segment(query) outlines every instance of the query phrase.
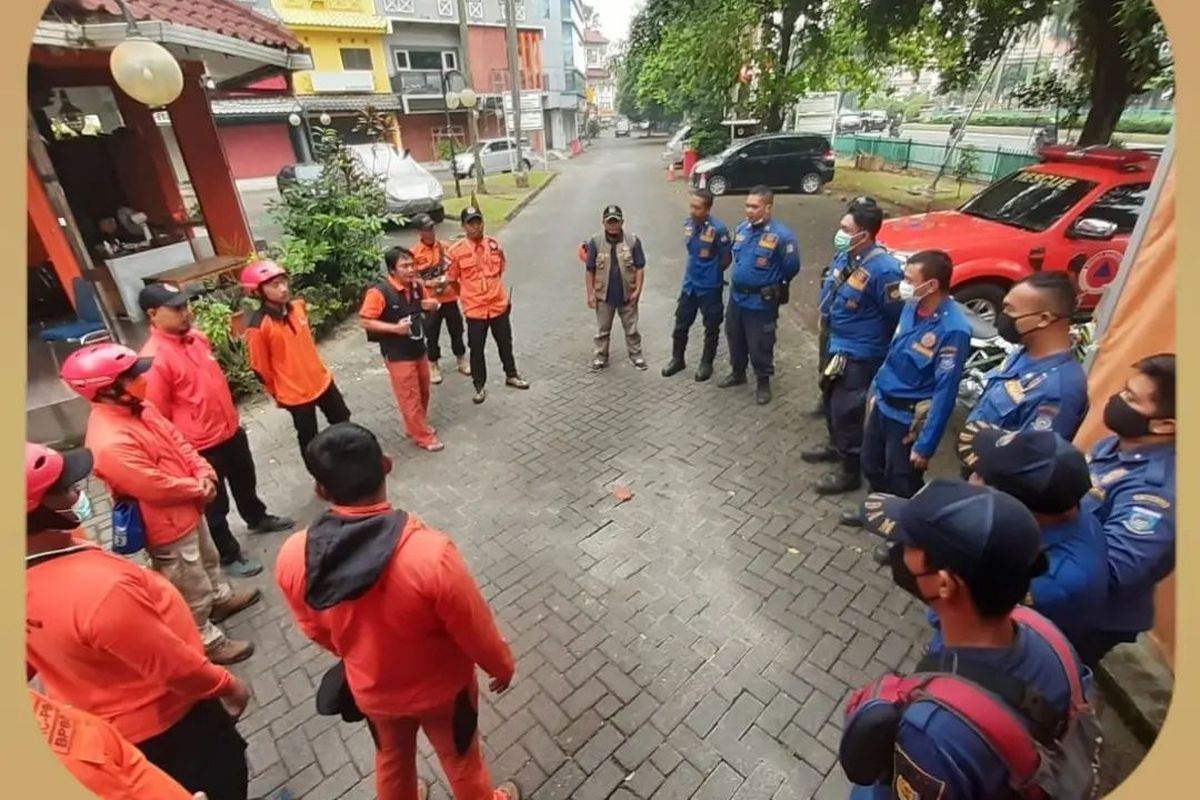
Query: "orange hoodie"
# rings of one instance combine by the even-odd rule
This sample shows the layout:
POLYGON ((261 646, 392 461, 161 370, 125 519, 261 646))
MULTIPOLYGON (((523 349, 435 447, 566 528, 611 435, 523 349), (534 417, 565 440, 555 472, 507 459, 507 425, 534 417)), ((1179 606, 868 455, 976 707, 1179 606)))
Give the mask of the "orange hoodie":
POLYGON ((205 505, 203 479, 216 479, 215 471, 172 424, 149 402, 145 402, 139 415, 127 407, 104 403, 93 403, 84 443, 93 453, 95 474, 107 484, 114 499, 131 498, 138 501, 145 526, 148 546, 164 546, 176 541, 197 528, 205 505))
POLYGON ((150 337, 139 355, 155 359, 147 374, 147 397, 197 450, 204 450, 227 441, 236 433, 240 421, 226 377, 217 361, 207 337, 197 329, 179 336, 152 329, 150 337))
POLYGON ((209 661, 190 610, 180 594, 165 578, 89 543, 79 542, 79 551, 32 560, 26 568, 26 660, 31 671, 42 678, 47 695, 107 720, 120 734, 136 744, 166 731, 200 701, 226 694, 233 680, 229 672, 209 661))
POLYGON ((387 717, 408 716, 450 703, 473 679, 476 664, 493 677, 510 680, 515 669, 512 652, 496 627, 493 615, 452 540, 417 519, 386 504, 362 508, 332 507, 307 530, 295 533, 283 545, 276 563, 276 579, 303 633, 344 661, 347 680, 359 708, 369 716, 387 717))
POLYGON ((36 721, 48 745, 61 762, 85 788, 105 800, 193 800, 193 794, 148 760, 142 752, 118 733, 113 727, 99 718, 75 708, 57 703, 30 689, 36 721))

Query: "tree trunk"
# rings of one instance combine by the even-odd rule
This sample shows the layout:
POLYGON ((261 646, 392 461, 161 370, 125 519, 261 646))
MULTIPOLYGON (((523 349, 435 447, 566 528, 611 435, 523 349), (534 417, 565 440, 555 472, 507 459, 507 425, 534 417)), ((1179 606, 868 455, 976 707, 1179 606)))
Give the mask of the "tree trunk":
POLYGON ((1134 88, 1128 78, 1130 70, 1120 32, 1113 20, 1117 5, 1116 0, 1084 0, 1078 17, 1080 26, 1085 28, 1083 39, 1092 49, 1093 67, 1089 93, 1090 109, 1078 140, 1080 146, 1108 144, 1134 88))
MULTIPOLYGON (((793 2, 785 4, 781 19, 777 74, 776 80, 783 80, 790 68, 791 52, 796 23, 800 12, 800 3, 793 2)), ((775 132, 781 129, 785 112, 784 101, 791 99, 779 92, 774 92, 763 116, 763 132, 775 132)))

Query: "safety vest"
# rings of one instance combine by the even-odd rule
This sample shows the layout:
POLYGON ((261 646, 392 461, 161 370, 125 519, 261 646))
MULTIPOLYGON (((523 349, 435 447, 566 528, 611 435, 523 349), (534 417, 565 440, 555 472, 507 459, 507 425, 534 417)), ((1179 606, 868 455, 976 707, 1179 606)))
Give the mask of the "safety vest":
MULTIPOLYGON (((630 295, 634 289, 636 272, 633 259, 633 250, 637 242, 636 236, 625 232, 621 241, 616 244, 617 266, 620 272, 626 298, 630 295)), ((612 246, 603 233, 590 240, 596 249, 596 267, 594 275, 595 286, 598 296, 602 298, 606 295, 610 277, 609 276, 612 246)))

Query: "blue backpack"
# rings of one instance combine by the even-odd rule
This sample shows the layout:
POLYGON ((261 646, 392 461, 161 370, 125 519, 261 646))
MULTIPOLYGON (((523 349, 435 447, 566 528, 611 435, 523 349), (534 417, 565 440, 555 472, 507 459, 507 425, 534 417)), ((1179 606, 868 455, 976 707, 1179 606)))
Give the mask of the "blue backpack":
POLYGON ((135 500, 119 500, 114 505, 112 513, 112 523, 113 533, 111 547, 114 553, 126 556, 133 555, 145 549, 145 528, 140 508, 135 500))

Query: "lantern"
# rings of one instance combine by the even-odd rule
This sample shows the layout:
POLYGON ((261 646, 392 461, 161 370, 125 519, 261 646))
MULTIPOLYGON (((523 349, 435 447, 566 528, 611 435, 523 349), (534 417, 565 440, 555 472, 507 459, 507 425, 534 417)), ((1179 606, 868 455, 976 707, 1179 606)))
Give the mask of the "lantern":
POLYGON ((179 64, 171 53, 159 44, 140 37, 130 37, 116 46, 110 55, 110 69, 117 85, 130 97, 152 108, 165 106, 176 100, 183 91, 183 74, 179 64))

